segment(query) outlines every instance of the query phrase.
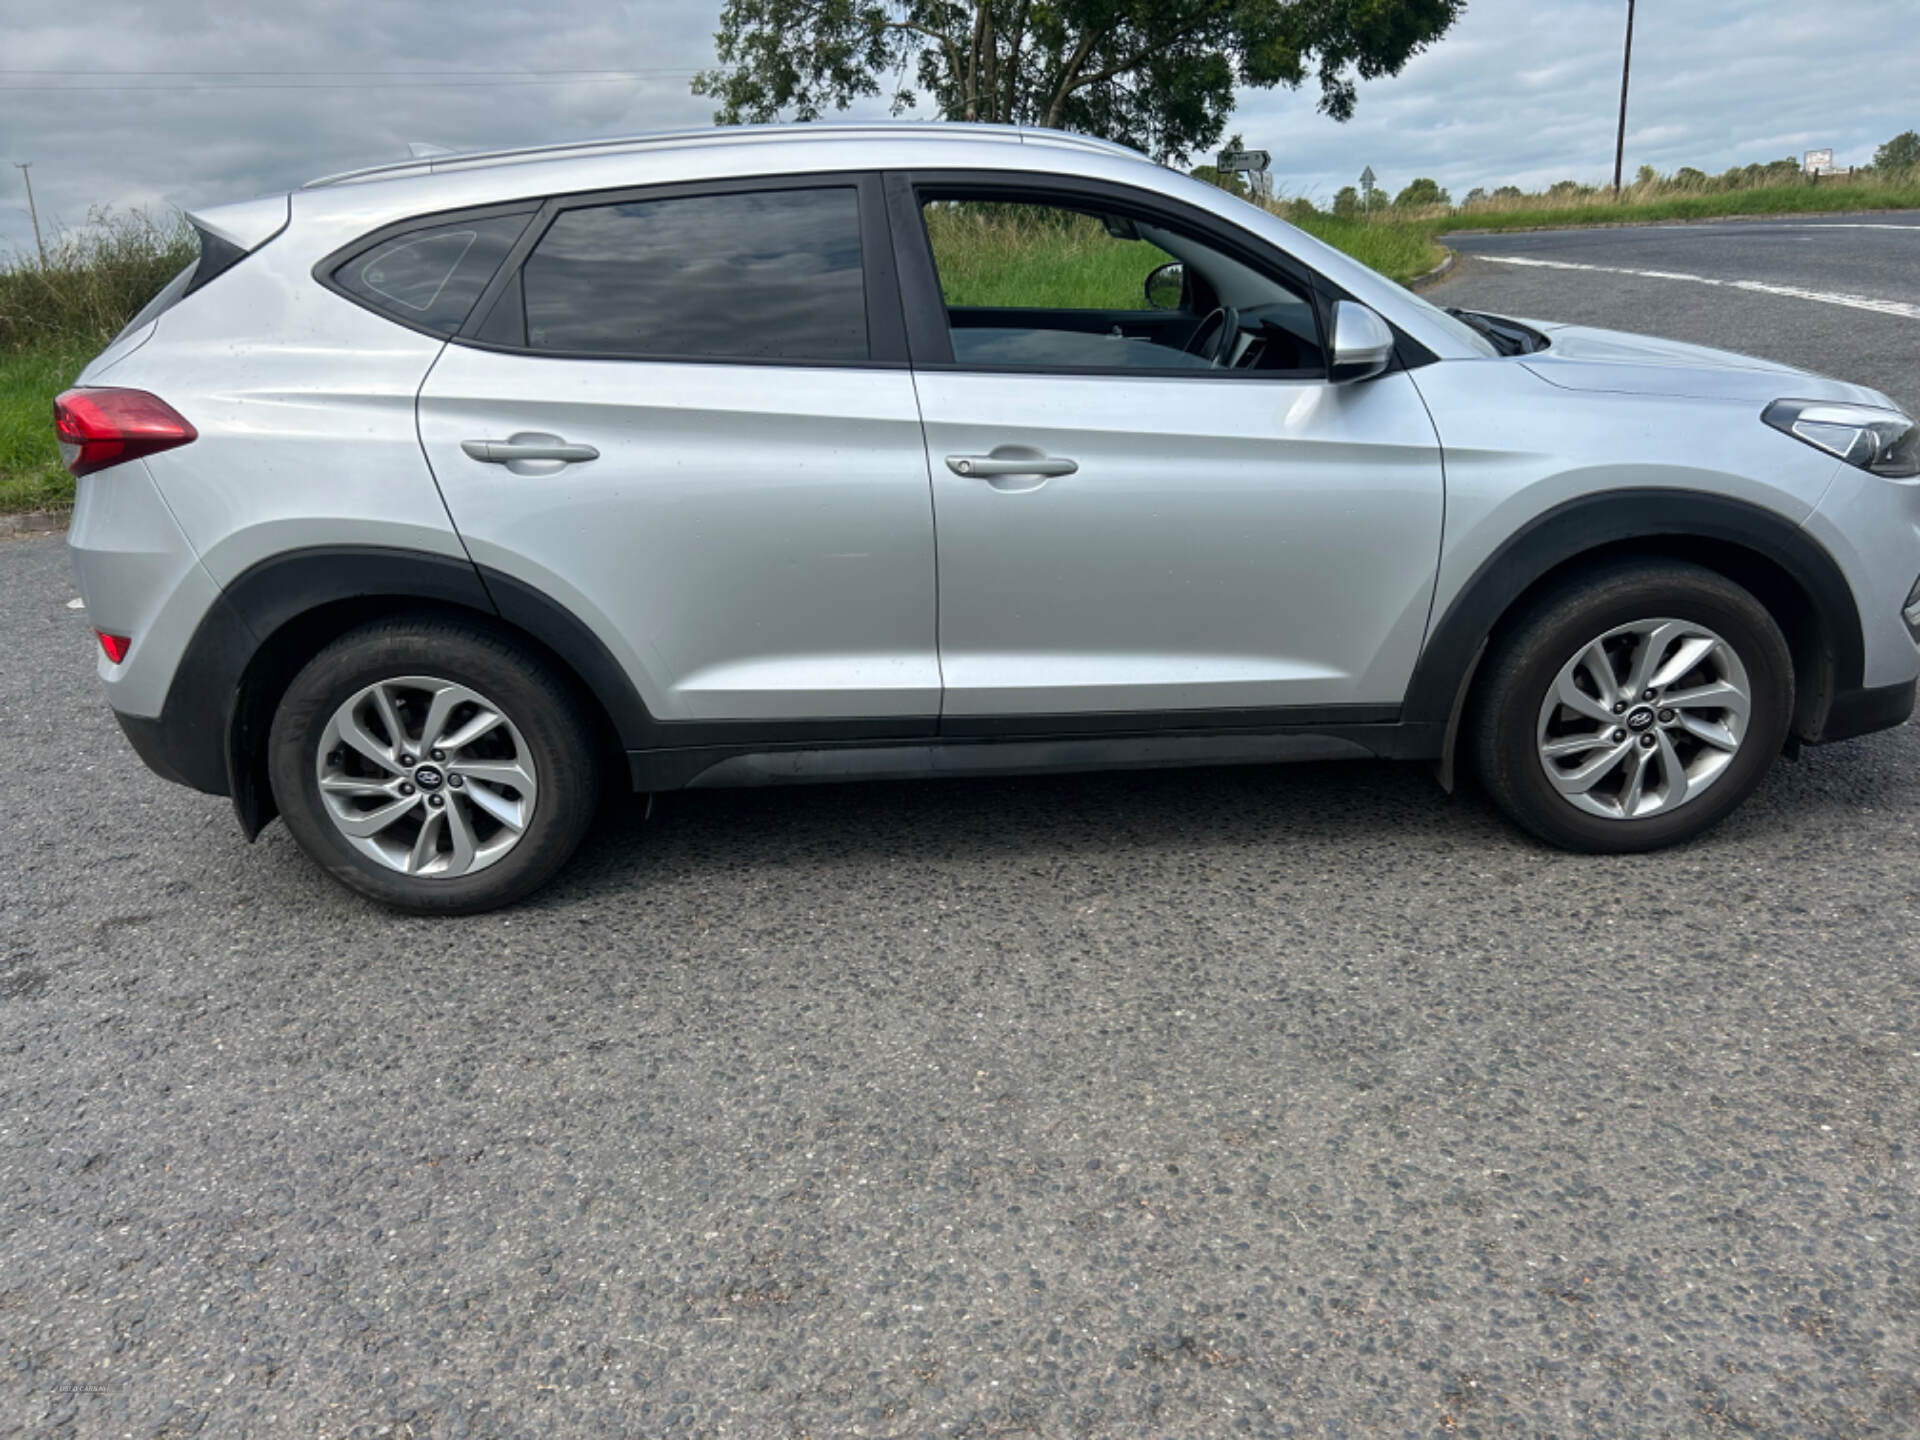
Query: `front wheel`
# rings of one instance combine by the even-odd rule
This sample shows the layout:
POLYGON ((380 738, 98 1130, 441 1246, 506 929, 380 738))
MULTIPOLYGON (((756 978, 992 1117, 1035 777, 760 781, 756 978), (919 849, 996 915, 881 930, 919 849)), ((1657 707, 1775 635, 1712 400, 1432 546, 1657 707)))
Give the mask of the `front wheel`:
POLYGON ((1579 578, 1542 597, 1493 653, 1477 711, 1477 769, 1497 804, 1520 825, 1562 848, 1591 852, 1642 851, 1691 839, 1727 815, 1756 787, 1786 739, 1793 706, 1794 680, 1790 651, 1771 615, 1749 593, 1711 570, 1681 562, 1631 562, 1579 578))
POLYGON ((423 619, 373 623, 345 634, 321 651, 293 680, 278 707, 269 739, 269 769, 275 798, 291 833, 310 856, 351 889, 394 907, 422 914, 466 914, 512 903, 545 882, 570 856, 591 823, 597 791, 593 737, 569 688, 543 661, 501 636, 451 620, 423 619))

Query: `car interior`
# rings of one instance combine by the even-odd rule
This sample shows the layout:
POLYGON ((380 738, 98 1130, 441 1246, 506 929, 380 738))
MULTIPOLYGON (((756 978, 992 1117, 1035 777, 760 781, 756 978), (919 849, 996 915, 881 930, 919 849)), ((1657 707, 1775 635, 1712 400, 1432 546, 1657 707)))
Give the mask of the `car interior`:
POLYGON ((925 209, 957 364, 1059 369, 1229 370, 1291 376, 1324 374, 1325 362, 1314 305, 1302 292, 1181 232, 1131 218, 1047 205, 935 200, 925 209), (981 250, 989 251, 999 262, 980 263, 981 250))

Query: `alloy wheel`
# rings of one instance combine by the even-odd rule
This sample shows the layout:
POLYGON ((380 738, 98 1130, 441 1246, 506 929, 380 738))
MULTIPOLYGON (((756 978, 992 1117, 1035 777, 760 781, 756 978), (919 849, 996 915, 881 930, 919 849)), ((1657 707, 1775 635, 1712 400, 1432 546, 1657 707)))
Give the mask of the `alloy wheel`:
POLYGON ((468 686, 428 676, 402 676, 363 687, 336 709, 321 735, 316 757, 316 779, 325 811, 340 834, 360 853, 401 874, 432 879, 454 878, 481 870, 503 858, 525 835, 537 800, 538 784, 529 746, 502 708, 468 686))
POLYGON ((1583 811, 1609 819, 1627 820, 1667 813, 1697 800, 1729 767, 1745 738, 1752 707, 1751 687, 1740 657, 1722 637, 1702 625, 1671 618, 1656 618, 1616 627, 1585 644, 1562 666, 1540 708, 1537 731, 1538 756, 1550 782, 1565 800, 1583 811))

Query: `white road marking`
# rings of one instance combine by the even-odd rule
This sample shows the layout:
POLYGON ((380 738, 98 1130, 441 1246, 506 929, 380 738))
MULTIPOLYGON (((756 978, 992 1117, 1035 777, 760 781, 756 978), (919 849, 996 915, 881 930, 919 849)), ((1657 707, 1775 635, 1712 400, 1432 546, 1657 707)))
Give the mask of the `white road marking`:
POLYGON ((1752 280, 1731 280, 1681 272, 1611 266, 1474 252, 1476 258, 1503 264, 1622 275, 1644 278, 1687 282, 1789 298, 1796 298, 1920 321, 1920 304, 1838 292, 1830 292, 1752 280))

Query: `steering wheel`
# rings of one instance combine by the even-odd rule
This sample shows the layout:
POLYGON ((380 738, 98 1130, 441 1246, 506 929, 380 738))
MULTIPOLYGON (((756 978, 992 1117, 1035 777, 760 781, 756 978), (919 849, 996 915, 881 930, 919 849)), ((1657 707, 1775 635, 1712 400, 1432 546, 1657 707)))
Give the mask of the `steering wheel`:
POLYGON ((1231 364, 1233 347, 1240 333, 1239 314, 1235 308, 1222 306, 1216 308, 1203 318, 1199 325, 1191 334, 1184 348, 1186 353, 1205 359, 1212 367, 1219 368, 1231 364))

